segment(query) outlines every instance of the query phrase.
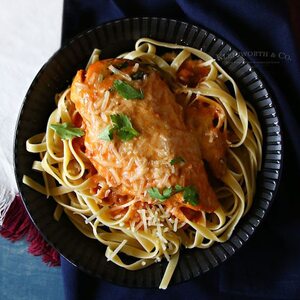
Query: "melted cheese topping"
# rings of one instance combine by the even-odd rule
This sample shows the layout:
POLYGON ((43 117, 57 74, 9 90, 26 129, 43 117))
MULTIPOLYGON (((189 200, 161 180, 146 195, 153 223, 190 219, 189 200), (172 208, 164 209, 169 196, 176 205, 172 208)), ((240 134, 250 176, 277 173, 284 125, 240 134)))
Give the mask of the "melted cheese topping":
MULTIPOLYGON (((158 72, 150 68, 145 69, 145 80, 134 80, 130 83, 134 88, 143 90, 144 99, 134 100, 127 100, 111 89, 114 80, 130 77, 136 67, 135 62, 119 59, 99 61, 91 65, 86 73, 82 70, 77 73, 71 88, 71 99, 74 103, 83 120, 85 131, 84 143, 86 147, 86 153, 101 176, 105 179, 112 192, 108 197, 127 195, 126 201, 137 199, 151 203, 153 201, 147 193, 148 188, 155 187, 160 189, 178 184, 182 186, 195 186, 200 196, 199 205, 193 206, 183 201, 182 193, 174 195, 166 201, 165 205, 174 207, 173 214, 184 220, 180 208, 185 207, 196 210, 214 211, 219 205, 215 194, 208 181, 206 171, 203 164, 199 140, 196 131, 188 127, 184 119, 184 107, 177 102, 175 96, 158 72), (109 116, 113 114, 125 114, 130 118, 134 127, 140 134, 132 140, 124 142, 115 137, 112 141, 104 141, 99 139, 99 135, 107 126, 111 124, 109 116), (170 161, 177 156, 184 157, 185 164, 171 165, 170 161), (114 65, 120 65, 125 62, 129 65, 121 71, 115 71, 114 65), (92 79, 100 76, 104 79, 100 82, 92 79)), ((143 228, 147 229, 145 221, 143 228)))

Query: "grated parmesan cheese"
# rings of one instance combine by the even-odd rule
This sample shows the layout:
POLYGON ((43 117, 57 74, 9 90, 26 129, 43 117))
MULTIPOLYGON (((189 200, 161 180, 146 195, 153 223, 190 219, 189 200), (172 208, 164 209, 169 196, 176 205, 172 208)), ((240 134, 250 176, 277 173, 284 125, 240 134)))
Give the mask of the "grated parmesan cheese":
POLYGON ((131 157, 128 163, 128 165, 123 169, 126 171, 130 170, 134 162, 134 158, 132 157, 131 157))
POLYGON ((105 91, 104 94, 104 95, 101 107, 101 111, 102 111, 106 110, 110 96, 110 92, 109 91, 105 91))
MULTIPOLYGON (((114 217, 115 220, 119 219, 123 217, 123 214, 119 214, 115 216, 114 217)), ((120 226, 121 226, 121 225, 120 224, 120 226)))
POLYGON ((128 81, 132 81, 131 77, 127 74, 114 67, 113 65, 110 65, 108 68, 111 72, 115 74, 120 76, 128 81))
POLYGON ((88 89, 88 86, 85 84, 79 82, 75 82, 74 84, 78 91, 80 91, 84 89, 88 89))
POLYGON ((139 68, 139 64, 137 63, 135 63, 134 67, 132 69, 133 72, 137 72, 138 68, 139 68))
POLYGON ((155 262, 160 262, 161 260, 161 258, 160 257, 156 257, 155 260, 155 262))
POLYGON ((140 215, 141 216, 144 228, 144 231, 147 232, 147 221, 146 216, 145 209, 140 209, 142 210, 138 210, 138 212, 140 215))
POLYGON ((101 116, 102 120, 106 123, 108 122, 108 118, 104 112, 101 112, 101 116))
POLYGON ((117 173, 115 169, 111 168, 109 168, 109 172, 110 172, 114 179, 117 184, 117 185, 121 184, 121 180, 117 173))
POLYGON ((215 140, 214 139, 218 138, 218 135, 215 131, 211 130, 209 132, 205 132, 205 136, 208 136, 209 138, 209 143, 211 143, 215 140))
POLYGON ((135 221, 134 221, 130 223, 130 228, 132 232, 135 232, 135 221))
POLYGON ((173 227, 173 231, 176 232, 177 232, 178 219, 176 217, 174 223, 173 227))
POLYGON ((110 143, 109 145, 109 149, 113 152, 116 157, 118 161, 121 161, 122 159, 114 144, 115 143, 110 143))
POLYGON ((111 190, 109 189, 108 188, 105 192, 104 196, 105 198, 108 197, 109 193, 110 195, 111 190))
POLYGON ((107 259, 107 261, 110 261, 113 257, 117 255, 117 254, 124 246, 127 242, 126 238, 125 240, 123 240, 119 246, 111 253, 107 259))
POLYGON ((94 72, 93 73, 90 77, 88 81, 88 84, 91 85, 95 82, 97 74, 94 72))

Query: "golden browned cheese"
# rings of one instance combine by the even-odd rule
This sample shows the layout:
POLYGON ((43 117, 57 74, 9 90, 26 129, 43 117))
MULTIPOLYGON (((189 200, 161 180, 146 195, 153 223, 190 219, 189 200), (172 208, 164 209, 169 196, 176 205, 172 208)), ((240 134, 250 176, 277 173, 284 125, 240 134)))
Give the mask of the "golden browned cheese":
POLYGON ((110 190, 107 195, 116 199, 126 197, 127 201, 138 199, 149 202, 153 201, 146 191, 153 186, 161 189, 178 184, 182 186, 194 186, 199 194, 199 205, 193 206, 183 201, 182 193, 174 195, 165 202, 166 205, 174 207, 174 215, 178 207, 186 207, 196 211, 202 210, 210 212, 218 208, 218 202, 215 194, 209 183, 202 159, 197 133, 185 124, 183 107, 176 102, 175 96, 157 71, 153 68, 140 65, 138 71, 144 71, 145 75, 142 79, 126 81, 126 74, 132 75, 136 70, 137 66, 136 62, 127 61, 127 65, 120 69, 121 73, 112 73, 108 66, 119 66, 125 61, 121 59, 111 59, 97 62, 91 65, 87 71, 80 70, 74 78, 71 88, 71 99, 74 103, 82 118, 85 131, 84 143, 86 148, 86 154, 100 175, 105 181, 110 190), (129 141, 122 141, 115 135, 111 141, 100 140, 99 135, 111 122, 110 118, 111 114, 125 114, 130 118, 133 126, 140 134, 129 141), (125 81, 135 88, 143 90, 144 98, 127 100, 119 95, 117 91, 111 88, 116 79, 125 81), (173 165, 169 164, 171 160, 179 155, 186 162, 173 165))

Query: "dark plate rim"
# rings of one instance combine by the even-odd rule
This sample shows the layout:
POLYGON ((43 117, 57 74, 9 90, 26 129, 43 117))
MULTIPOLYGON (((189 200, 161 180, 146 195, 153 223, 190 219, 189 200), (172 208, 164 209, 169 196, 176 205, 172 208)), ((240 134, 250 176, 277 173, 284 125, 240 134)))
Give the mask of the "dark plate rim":
MULTIPOLYGON (((70 39, 50 57, 44 65, 43 65, 34 78, 24 98, 19 112, 15 129, 14 140, 14 171, 18 189, 27 212, 33 222, 43 237, 51 246, 55 247, 64 258, 72 264, 90 275, 98 276, 80 264, 75 262, 71 259, 62 254, 62 250, 57 248, 38 227, 26 205, 26 201, 23 196, 22 191, 22 181, 18 173, 17 150, 18 140, 17 140, 19 128, 19 123, 23 114, 27 100, 35 86, 37 85, 38 80, 45 71, 47 67, 63 49, 67 48, 75 41, 86 35, 91 31, 95 31, 102 27, 121 22, 145 19, 150 20, 157 19, 155 20, 172 21, 181 25, 184 24, 189 28, 196 27, 199 31, 204 30, 208 35, 211 34, 226 44, 230 46, 232 50, 236 51, 239 49, 232 43, 227 41, 223 36, 204 26, 200 26, 189 23, 188 22, 174 19, 157 17, 135 17, 131 18, 123 18, 107 22, 83 31, 75 36, 74 38, 70 39)), ((264 222, 272 204, 273 204, 277 194, 280 183, 283 168, 284 146, 283 142, 284 138, 282 130, 280 112, 277 105, 275 95, 259 69, 251 66, 255 72, 270 96, 271 101, 276 113, 276 116, 278 120, 277 125, 279 130, 278 133, 281 138, 280 143, 282 147, 280 151, 281 155, 280 162, 281 166, 279 170, 277 182, 275 189, 272 193, 272 197, 267 208, 266 208, 257 226, 253 226, 254 229, 252 233, 248 235, 246 240, 239 238, 242 242, 239 246, 233 244, 234 248, 233 254, 227 254, 225 261, 227 261, 251 238, 258 228, 261 228, 260 224, 264 222)), ((200 272, 200 276, 215 268, 225 262, 220 261, 215 265, 208 266, 210 267, 206 270, 200 272)), ((243 223, 245 223, 247 217, 251 211, 251 209, 246 216, 245 215, 236 227, 242 227, 243 223)), ((196 277, 195 276, 172 284, 174 285, 188 281, 196 277)), ((251 64, 251 60, 247 60, 239 54, 235 58, 242 57, 245 63, 251 64)), ((232 236, 237 235, 236 228, 232 236)), ((114 283, 113 279, 112 281, 103 278, 109 282, 114 283)))

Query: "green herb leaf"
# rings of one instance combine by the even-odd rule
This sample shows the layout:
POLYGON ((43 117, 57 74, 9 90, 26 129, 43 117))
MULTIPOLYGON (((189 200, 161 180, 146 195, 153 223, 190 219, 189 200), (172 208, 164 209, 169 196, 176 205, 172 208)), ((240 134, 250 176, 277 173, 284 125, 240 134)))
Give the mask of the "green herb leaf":
POLYGON ((173 165, 180 163, 184 163, 185 161, 181 156, 177 156, 179 157, 176 157, 170 161, 170 164, 173 165))
POLYGON ((167 188, 165 188, 162 193, 164 197, 168 198, 172 196, 173 192, 173 188, 171 187, 167 188))
POLYGON ((80 137, 84 135, 84 131, 81 129, 73 126, 72 124, 68 123, 61 123, 63 124, 58 123, 56 124, 51 124, 50 127, 52 129, 63 139, 71 139, 75 137, 80 137))
POLYGON ((183 191, 183 195, 184 201, 194 206, 198 205, 199 203, 199 195, 196 189, 192 186, 183 187, 179 185, 175 185, 175 189, 176 193, 181 192, 183 191))
POLYGON ((197 206, 199 203, 199 195, 196 189, 192 186, 189 186, 184 188, 183 195, 184 201, 194 206, 197 206))
POLYGON ((114 127, 113 129, 111 126, 107 126, 99 135, 99 139, 107 141, 111 141, 113 138, 114 127))
POLYGON ((173 191, 172 188, 172 187, 164 189, 161 195, 158 189, 159 188, 153 187, 149 189, 148 190, 148 194, 149 194, 151 198, 158 199, 162 201, 166 200, 167 199, 171 196, 173 191))
POLYGON ((143 79, 143 78, 146 73, 142 71, 139 71, 131 75, 132 80, 138 80, 143 79))
POLYGON ((142 90, 138 90, 133 87, 126 82, 121 80, 115 80, 113 84, 113 88, 118 92, 118 94, 126 99, 143 99, 144 97, 142 90))
POLYGON ((184 186, 183 188, 182 186, 177 184, 176 186, 175 184, 175 190, 176 192, 180 192, 184 190, 184 186))
POLYGON ((125 128, 132 128, 132 125, 130 120, 128 116, 124 114, 111 114, 110 117, 113 123, 114 127, 115 128, 119 130, 125 128))
POLYGON ((117 134, 120 139, 124 141, 128 141, 139 135, 139 133, 133 128, 124 128, 126 129, 121 129, 117 131, 117 134))
POLYGON ((127 115, 123 114, 114 114, 110 116, 110 117, 113 123, 113 128, 116 132, 118 136, 121 140, 126 141, 130 140, 135 137, 139 135, 139 132, 134 129, 131 122, 129 117, 127 115))
POLYGON ((149 194, 151 198, 158 199, 162 201, 163 201, 169 198, 173 195, 180 192, 184 192, 183 193, 184 202, 188 203, 196 207, 199 203, 199 195, 196 189, 192 186, 183 187, 179 185, 175 185, 174 189, 173 187, 165 188, 161 194, 157 187, 153 187, 149 189, 148 190, 148 194, 149 194))

